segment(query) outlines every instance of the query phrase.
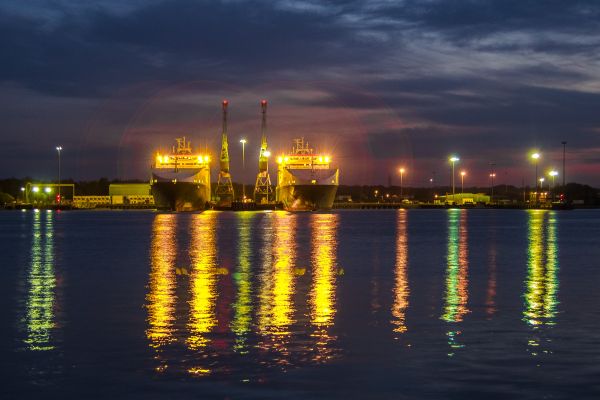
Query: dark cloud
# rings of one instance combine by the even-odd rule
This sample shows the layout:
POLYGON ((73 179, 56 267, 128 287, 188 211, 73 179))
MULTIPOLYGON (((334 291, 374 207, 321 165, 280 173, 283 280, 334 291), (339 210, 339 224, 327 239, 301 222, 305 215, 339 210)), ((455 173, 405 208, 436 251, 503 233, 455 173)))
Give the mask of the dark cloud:
MULTIPOLYGON (((180 0, 121 2, 107 0, 91 3, 62 2, 0 5, 0 81, 4 90, 1 96, 2 142, 12 155, 1 159, 0 169, 10 174, 53 162, 45 151, 35 152, 36 162, 21 163, 15 155, 26 151, 31 141, 47 147, 58 141, 87 150, 79 163, 88 176, 104 173, 105 158, 130 154, 129 158, 142 157, 152 143, 139 144, 159 137, 159 131, 201 130, 197 110, 202 96, 217 101, 220 96, 232 96, 242 104, 235 114, 241 131, 255 128, 254 102, 244 109, 248 95, 272 97, 282 117, 272 116, 280 134, 272 141, 280 146, 292 133, 335 132, 334 148, 348 160, 358 153, 391 163, 396 156, 414 157, 415 168, 422 160, 444 159, 449 151, 460 151, 485 160, 501 158, 493 152, 520 154, 523 147, 535 146, 551 148, 566 138, 573 150, 583 152, 598 139, 600 101, 598 55, 600 43, 600 4, 596 1, 471 0, 337 1, 190 1, 180 0), (171 100, 153 108, 146 103, 162 97, 171 100), (134 131, 139 137, 123 144, 122 138, 134 131), (122 147, 110 150, 110 142, 122 147)), ((378 162, 371 162, 365 176, 380 177, 375 168, 388 167, 378 162)), ((507 154, 504 163, 517 162, 507 154)), ((595 160, 586 152, 582 159, 595 160)), ((363 179, 351 174, 347 180, 363 179)), ((598 179, 588 174, 581 179, 598 179)))

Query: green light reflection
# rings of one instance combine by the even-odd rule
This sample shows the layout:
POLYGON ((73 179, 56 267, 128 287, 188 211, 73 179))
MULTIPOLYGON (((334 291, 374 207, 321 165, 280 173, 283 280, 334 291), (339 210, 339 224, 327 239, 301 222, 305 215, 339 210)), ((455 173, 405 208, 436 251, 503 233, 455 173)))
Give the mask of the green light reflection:
POLYGON ((238 243, 238 269, 233 275, 233 279, 237 289, 237 296, 236 301, 233 305, 234 317, 230 328, 236 337, 233 349, 242 354, 248 353, 247 336, 251 328, 252 316, 252 302, 251 271, 251 243, 252 225, 254 213, 245 211, 237 213, 237 220, 239 236, 238 243))
POLYGON ((528 272, 526 280, 526 291, 524 297, 525 302, 524 321, 532 326, 547 325, 554 325, 558 303, 557 296, 559 284, 558 277, 559 264, 558 259, 557 230, 557 223, 556 212, 547 210, 528 210, 528 272))
MULTIPOLYGON (((467 307, 468 295, 468 242, 467 219, 467 210, 461 209, 450 209, 448 212, 448 237, 447 260, 446 283, 445 303, 444 312, 441 318, 448 323, 457 323, 462 321, 464 317, 469 311, 467 307)), ((454 349, 465 347, 456 340, 462 331, 456 329, 452 329, 447 333, 449 346, 454 349)), ((453 355, 452 351, 449 356, 453 355)))
POLYGON ((52 342, 52 332, 56 326, 54 312, 56 279, 54 268, 54 229, 53 224, 54 216, 53 212, 44 213, 46 219, 42 219, 40 212, 34 212, 33 217, 33 234, 31 252, 31 263, 28 278, 29 287, 26 306, 25 322, 27 333, 24 343, 33 351, 47 351, 55 348, 52 342))

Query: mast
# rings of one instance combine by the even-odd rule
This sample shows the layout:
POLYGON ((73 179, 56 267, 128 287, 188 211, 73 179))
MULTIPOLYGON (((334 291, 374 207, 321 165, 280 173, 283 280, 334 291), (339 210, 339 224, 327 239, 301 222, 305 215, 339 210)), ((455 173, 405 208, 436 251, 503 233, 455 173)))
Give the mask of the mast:
POLYGON ((223 99, 222 106, 222 144, 220 156, 220 168, 217 185, 215 192, 215 197, 217 197, 218 206, 230 206, 233 201, 234 194, 230 171, 230 163, 228 151, 227 129, 228 111, 228 101, 223 99))
POLYGON ((267 119, 266 115, 267 109, 267 101, 262 99, 261 104, 262 119, 261 126, 261 144, 259 156, 259 170, 256 181, 254 195, 256 203, 268 203, 270 199, 273 189, 272 189, 270 177, 268 171, 268 159, 270 155, 268 148, 266 136, 267 124, 267 119))

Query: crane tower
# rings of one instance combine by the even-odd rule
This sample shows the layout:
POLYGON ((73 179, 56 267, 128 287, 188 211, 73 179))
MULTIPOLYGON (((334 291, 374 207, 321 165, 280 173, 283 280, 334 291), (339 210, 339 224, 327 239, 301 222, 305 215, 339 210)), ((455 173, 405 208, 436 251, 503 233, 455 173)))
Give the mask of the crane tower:
POLYGON ((220 168, 217 185, 215 192, 215 196, 217 199, 217 204, 222 207, 225 206, 231 206, 234 198, 234 194, 230 171, 227 135, 227 113, 228 101, 223 99, 222 106, 223 113, 222 120, 222 144, 220 156, 220 168))
POLYGON ((270 155, 270 151, 268 149, 266 137, 267 121, 266 122, 267 101, 262 99, 261 104, 262 115, 261 134, 261 144, 259 158, 259 170, 256 181, 254 194, 255 202, 258 204, 268 203, 271 199, 273 190, 268 170, 268 159, 270 155))

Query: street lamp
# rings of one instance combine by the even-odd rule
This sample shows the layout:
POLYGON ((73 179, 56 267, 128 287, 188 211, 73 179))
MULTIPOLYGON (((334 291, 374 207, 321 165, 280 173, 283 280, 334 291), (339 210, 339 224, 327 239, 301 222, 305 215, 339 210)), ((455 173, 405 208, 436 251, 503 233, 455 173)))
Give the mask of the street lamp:
POLYGON ((61 194, 61 156, 62 146, 57 146, 56 149, 58 153, 58 201, 59 205, 60 205, 62 201, 61 194))
POLYGON ((464 193, 464 178, 466 174, 465 170, 461 171, 460 176, 461 174, 461 193, 464 193))
POLYGON ((494 180, 496 176, 496 174, 497 173, 493 172, 489 174, 491 181, 491 195, 490 200, 493 204, 494 186, 494 180))
POLYGON ((558 174, 559 173, 555 170, 551 170, 549 173, 552 179, 552 188, 551 193, 552 191, 552 200, 554 200, 555 182, 555 178, 558 174))
POLYGON ((531 153, 531 157, 534 161, 535 167, 535 197, 536 195, 535 200, 537 204, 538 196, 538 188, 537 184, 538 180, 538 161, 540 157, 541 157, 539 153, 535 152, 532 155, 531 153))
POLYGON ((403 196, 403 175, 405 171, 405 170, 403 167, 399 169, 400 175, 400 198, 402 202, 403 196))
POLYGON ((540 185, 540 198, 543 191, 543 183, 545 179, 542 176, 540 179, 539 177, 540 185))
POLYGON ((241 200, 245 201, 245 186, 244 182, 245 170, 245 146, 246 142, 247 142, 245 138, 243 138, 239 141, 242 145, 242 161, 243 165, 242 174, 242 183, 243 195, 243 199, 241 200))
POLYGON ((455 156, 451 156, 449 160, 452 164, 452 188, 453 200, 454 202, 455 188, 455 171, 454 173, 455 167, 455 163, 460 160, 459 157, 455 156))

